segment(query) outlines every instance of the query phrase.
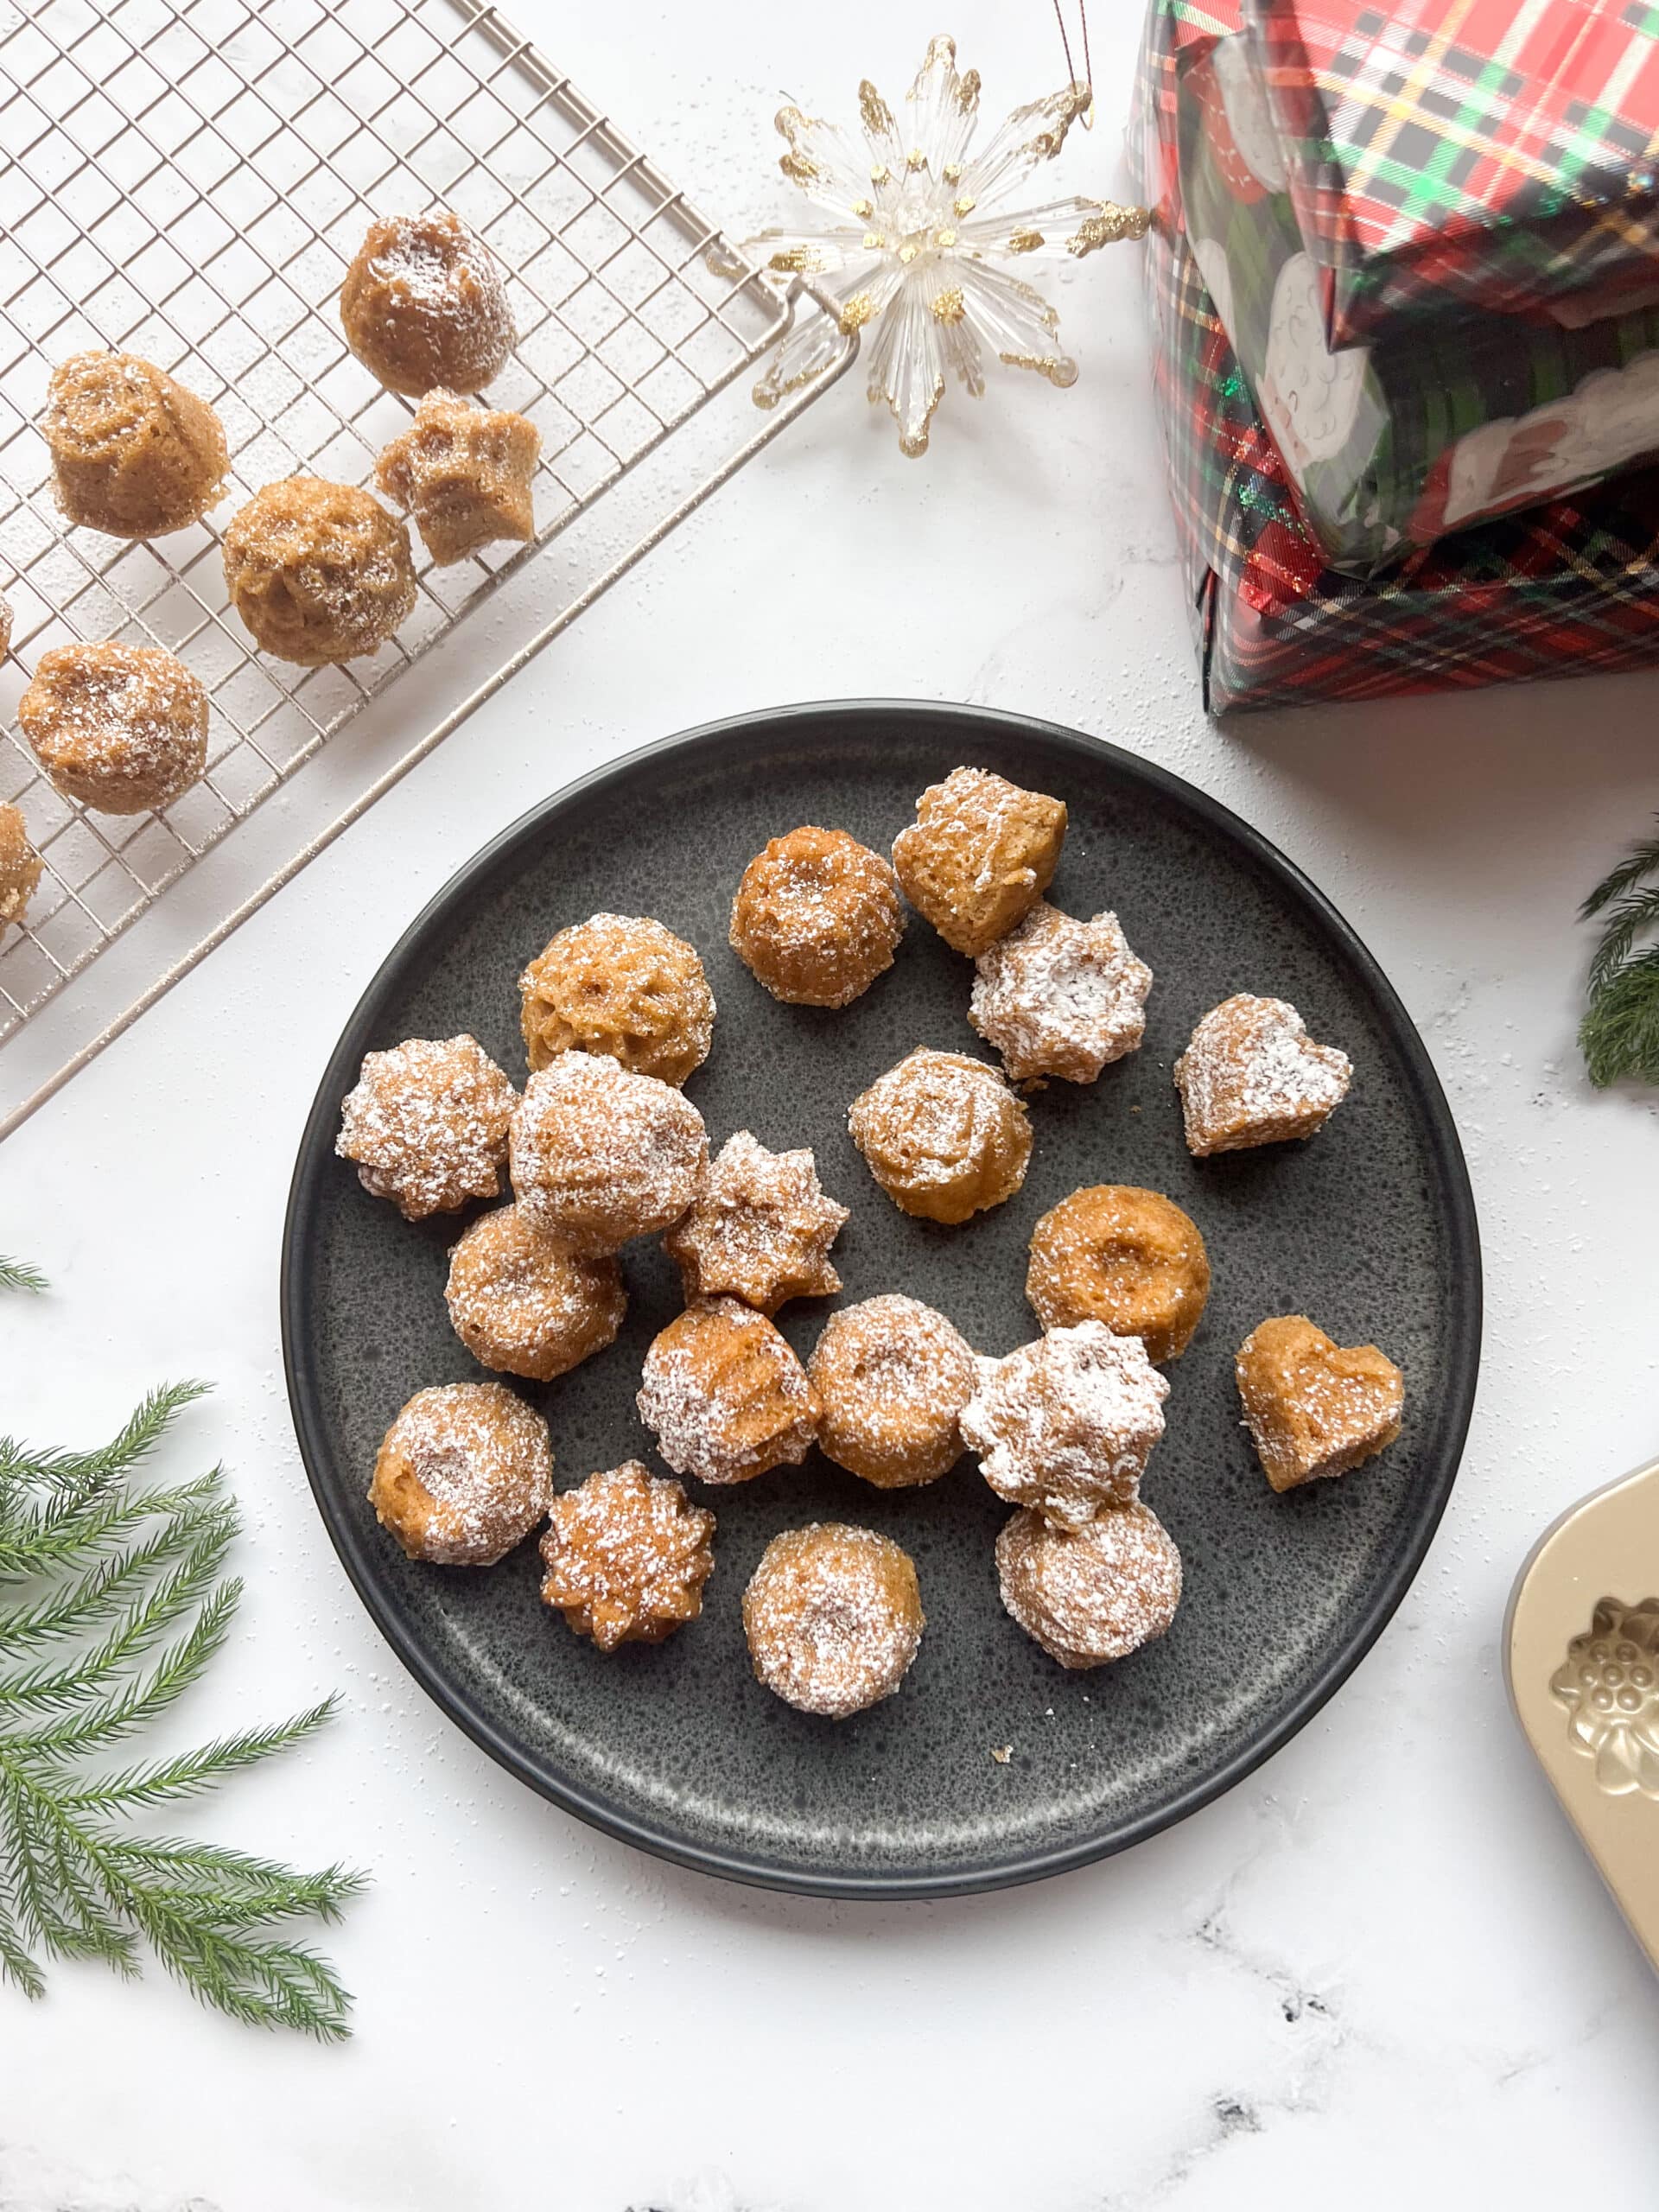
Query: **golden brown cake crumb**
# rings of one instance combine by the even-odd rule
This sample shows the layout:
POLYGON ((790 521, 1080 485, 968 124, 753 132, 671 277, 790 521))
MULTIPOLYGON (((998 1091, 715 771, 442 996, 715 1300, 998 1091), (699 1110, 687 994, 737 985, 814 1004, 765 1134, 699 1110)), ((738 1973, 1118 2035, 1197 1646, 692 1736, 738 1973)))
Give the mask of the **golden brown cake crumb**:
POLYGON ((20 810, 11 804, 0 804, 0 930, 8 925, 22 925, 26 920, 29 904, 41 879, 44 863, 28 838, 25 820, 20 810))
POLYGON ((1352 1065, 1344 1052, 1313 1041, 1296 1007, 1281 1000, 1242 994, 1228 999, 1203 1017, 1174 1069, 1174 1080, 1181 1096, 1188 1148, 1198 1157, 1310 1136, 1321 1127, 1349 1090, 1352 1065))
POLYGON ((1015 927, 978 957, 969 1009, 971 1025, 1001 1054, 1007 1074, 1014 1082, 1051 1076, 1078 1084, 1096 1081, 1104 1066, 1139 1047, 1145 1032, 1145 1004, 1153 980, 1151 970, 1130 950, 1115 914, 1101 912, 1087 922, 1076 920, 1040 899, 1015 927))
POLYGON ((390 389, 415 398, 441 387, 454 392, 476 392, 499 375, 516 341, 501 270, 486 244, 452 212, 439 210, 421 215, 398 215, 372 222, 343 280, 339 302, 342 327, 350 350, 390 389))
POLYGON ((955 950, 976 958, 1014 925, 1047 888, 1057 865, 1066 828, 1067 810, 1064 803, 1021 788, 990 772, 958 766, 941 783, 925 790, 918 803, 917 820, 894 840, 893 861, 906 896, 955 950))
POLYGON ((522 1027, 531 1067, 538 1071, 567 1050, 609 1056, 632 1071, 681 1085, 709 1055, 716 1007, 696 949, 653 918, 601 912, 558 931, 519 977, 522 1027))
POLYGON ((1019 1511, 1005 1524, 995 1551, 1003 1604, 1013 1618, 1063 1667, 1087 1669, 1120 1659, 1166 1632, 1182 1595, 1182 1571, 1179 1550, 1156 1516, 1141 1503, 1110 1508, 1077 1528, 1055 1527, 1033 1510, 1019 1511))
POLYGON ((207 756, 209 713, 207 695, 198 678, 173 655, 162 649, 112 643, 59 646, 43 653, 17 708, 19 726, 48 779, 60 793, 100 812, 128 815, 164 807, 200 777, 207 756))
POLYGON ((963 1436, 980 1455, 985 1479, 998 1495, 1065 1526, 1077 1527, 1106 1507, 1135 1502, 1149 1452, 1164 1433, 1163 1405, 1169 1386, 1149 1362, 1139 1338, 1115 1337, 1097 1320, 1051 1332, 998 1361, 982 1360, 977 1389, 960 1416, 963 1436))
POLYGON ((53 373, 41 427, 51 454, 56 497, 68 521, 121 537, 142 538, 175 531, 200 519, 220 496, 229 465, 223 428, 213 409, 168 374, 138 356, 123 353, 89 352, 64 361, 53 373))
POLYGON ((1259 1325, 1239 1349, 1235 1370, 1245 1417, 1269 1482, 1277 1492, 1313 1479, 1340 1476, 1387 1448, 1401 1433, 1404 1381, 1399 1368, 1373 1344, 1342 1348, 1304 1315, 1271 1318, 1259 1325))
POLYGON ((443 389, 425 394, 408 429, 383 449, 376 466, 376 484, 394 504, 410 512, 429 554, 437 565, 454 565, 492 542, 527 542, 534 533, 532 478, 542 440, 535 423, 516 412, 481 408, 443 389))
POLYGON ((553 1459, 545 1421, 504 1385, 459 1383, 423 1389, 404 1405, 381 1443, 368 1495, 378 1518, 411 1558, 444 1566, 490 1566, 518 1544, 548 1510, 553 1493, 553 1459))
POLYGON ((769 1543, 745 1592, 742 1605, 745 1630, 757 1679, 799 1711, 833 1719, 844 1719, 894 1694, 913 1661, 925 1623, 913 1563, 899 1545, 869 1529, 842 1524, 818 1523, 782 1533, 769 1543))
POLYGON ((854 1101, 849 1113, 849 1130, 877 1181, 902 1211, 948 1224, 960 1224, 974 1213, 1001 1204, 1020 1187, 1028 1165, 1032 1139, 1027 1111, 994 1067, 967 1056, 918 1047, 854 1101))
POLYGON ((591 1475, 577 1488, 554 1497, 540 1549, 546 1570, 541 1592, 543 1603, 563 1611, 569 1626, 607 1653, 631 1642, 658 1643, 701 1612, 702 1591, 714 1566, 715 1515, 690 1503, 679 1482, 656 1477, 638 1459, 591 1475))
POLYGON ((808 1364, 808 1376, 822 1402, 819 1446, 829 1459, 880 1488, 910 1486, 934 1481, 957 1462, 964 1449, 958 1419, 977 1385, 977 1367, 972 1349, 944 1315, 908 1295, 887 1294, 852 1305, 830 1315, 808 1364))
POLYGON ((708 1156, 704 1124, 696 1109, 670 1084, 626 1069, 615 1059, 570 1050, 531 1077, 512 1122, 511 1173, 516 1195, 528 1215, 582 1251, 605 1255, 635 1237, 661 1232, 686 1211, 708 1156))
POLYGON ((1039 1218, 1032 1234, 1027 1294, 1044 1328, 1069 1327, 1090 1318, 1102 1322, 1116 1335, 1141 1338, 1149 1359, 1159 1363, 1180 1356, 1192 1339, 1207 1300, 1211 1274, 1203 1239, 1192 1218, 1161 1193, 1129 1186, 1093 1185, 1074 1192, 1039 1218))
POLYGON ((263 651, 298 665, 318 666, 372 654, 391 639, 414 607, 416 590, 407 528, 365 490, 302 474, 265 486, 238 512, 226 531, 222 550, 226 580, 233 607, 263 651))
POLYGON ((829 1198, 820 1185, 810 1148, 772 1154, 746 1130, 736 1133, 702 1171, 691 1206, 664 1237, 664 1249, 679 1265, 688 1305, 702 1297, 734 1296, 770 1315, 792 1298, 829 1296, 841 1288, 840 1278, 827 1255, 849 1211, 829 1198))
POLYGON ((817 1397, 791 1346, 768 1318, 734 1300, 721 1299, 692 1306, 659 1332, 647 1352, 636 1402, 641 1420, 655 1436, 661 1456, 675 1471, 721 1485, 745 1482, 781 1464, 799 1464, 815 1440, 820 1410, 817 1397))
POLYGON ((580 1255, 514 1204, 493 1210, 473 1225, 452 1249, 445 1298, 453 1326, 471 1353, 486 1368, 546 1382, 571 1370, 613 1342, 626 1311, 627 1296, 615 1258, 580 1255))
POLYGON ((494 1197, 500 1188, 516 1096, 510 1082, 470 1034, 443 1040, 410 1039, 388 1051, 367 1053, 358 1083, 344 1101, 336 1153, 357 1164, 359 1180, 371 1195, 389 1198, 409 1221, 458 1209, 470 1198, 494 1197))
POLYGON ((734 902, 728 938, 734 950, 767 990, 780 1001, 829 1007, 849 1005, 891 966, 904 926, 896 876, 888 862, 844 832, 807 825, 771 841, 746 868, 734 902))

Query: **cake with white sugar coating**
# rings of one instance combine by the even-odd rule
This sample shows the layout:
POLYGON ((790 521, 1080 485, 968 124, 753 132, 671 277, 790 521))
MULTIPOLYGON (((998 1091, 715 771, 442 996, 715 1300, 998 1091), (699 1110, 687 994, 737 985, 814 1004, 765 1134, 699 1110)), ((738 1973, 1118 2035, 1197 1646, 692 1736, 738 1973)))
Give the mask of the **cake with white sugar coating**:
POLYGON ((1182 1099, 1188 1150, 1198 1157, 1312 1136, 1321 1127, 1349 1090, 1352 1065, 1344 1052, 1313 1041, 1295 1007, 1280 999, 1239 993, 1212 1009, 1198 1023, 1185 1051, 1176 1063, 1173 1077, 1182 1099))
POLYGON ((1145 1033, 1145 1003, 1153 982, 1152 971, 1130 949, 1116 915, 1107 911, 1081 922, 1039 899, 1015 928, 978 957, 969 1009, 970 1023, 1001 1055, 1008 1077, 1017 1082, 1049 1075, 1078 1084, 1095 1082, 1105 1066, 1138 1048, 1145 1033))
POLYGON ((1139 1338, 1120 1338, 1093 1319, 1053 1332, 1000 1360, 982 1360, 978 1388, 961 1414, 962 1435, 981 1456, 984 1478, 998 1495, 1064 1526, 1078 1527, 1105 1508, 1135 1502, 1149 1452, 1165 1432, 1162 1408, 1170 1387, 1152 1364, 1139 1338))

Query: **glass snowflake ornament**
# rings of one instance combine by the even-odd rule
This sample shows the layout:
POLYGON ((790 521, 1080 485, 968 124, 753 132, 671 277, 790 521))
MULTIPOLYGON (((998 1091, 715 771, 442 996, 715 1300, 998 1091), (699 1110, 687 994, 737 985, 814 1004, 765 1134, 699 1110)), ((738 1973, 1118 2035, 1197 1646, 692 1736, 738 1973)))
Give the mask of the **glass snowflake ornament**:
POLYGON ((1077 365, 1059 347, 1058 311, 1009 265, 1032 257, 1080 258, 1116 240, 1146 235, 1147 211, 1076 196, 1023 208, 1007 205, 1035 168, 1054 158, 1091 100, 1088 86, 1077 82, 1013 112, 976 152, 981 87, 977 71, 957 72, 954 40, 936 36, 896 115, 868 79, 860 86, 860 141, 791 105, 779 111, 775 126, 789 144, 779 168, 829 219, 812 228, 769 230, 746 242, 745 250, 779 273, 806 275, 834 303, 837 318, 805 315, 782 342, 753 396, 767 408, 829 366, 845 333, 864 330, 870 401, 889 405, 907 456, 926 451, 931 420, 952 371, 972 397, 983 396, 986 356, 1039 374, 1061 389, 1075 383, 1077 365))

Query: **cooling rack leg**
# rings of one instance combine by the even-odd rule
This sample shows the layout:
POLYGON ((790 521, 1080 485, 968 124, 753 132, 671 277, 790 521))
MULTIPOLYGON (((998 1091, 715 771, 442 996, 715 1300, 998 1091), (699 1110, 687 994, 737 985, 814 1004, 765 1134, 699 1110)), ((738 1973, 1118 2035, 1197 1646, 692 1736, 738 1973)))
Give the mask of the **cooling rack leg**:
MULTIPOLYGON (((762 429, 734 452, 683 500, 404 754, 342 811, 0 1122, 0 1141, 3 1141, 299 874, 593 605, 776 438, 848 371, 859 353, 859 336, 856 331, 842 334, 841 349, 828 365, 777 408, 762 429)), ((804 306, 834 315, 834 304, 815 287, 798 276, 790 289, 791 327, 804 306)))

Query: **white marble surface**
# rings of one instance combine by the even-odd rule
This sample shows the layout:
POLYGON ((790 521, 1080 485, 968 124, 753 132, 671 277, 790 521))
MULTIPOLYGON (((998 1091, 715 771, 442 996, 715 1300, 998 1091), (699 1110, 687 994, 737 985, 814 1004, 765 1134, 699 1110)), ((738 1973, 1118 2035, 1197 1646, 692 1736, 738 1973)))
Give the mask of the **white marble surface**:
MULTIPOLYGON (((195 1732, 344 1690, 342 1719, 311 1752, 238 1784, 199 1815, 211 1832, 298 1857, 371 1865, 376 1885, 333 1942, 359 2000, 355 2040, 333 2050, 238 2032, 152 1977, 141 1989, 61 1967, 42 2006, 0 1995, 0 2208, 26 2212, 453 2212, 465 2205, 593 2212, 1051 2212, 1344 2204, 1649 2202, 1659 2167, 1659 1993, 1528 1761, 1507 1713, 1496 1656, 1503 1598, 1531 1538, 1570 1498, 1653 1452, 1659 1287, 1651 1262, 1659 1138, 1650 1097, 1591 1095, 1575 1065, 1576 899, 1659 804, 1658 679, 1609 681, 1210 726, 1199 714, 1151 415, 1132 249, 1060 273, 1068 334, 1085 374, 1070 395, 1007 377, 978 410, 949 401, 928 461, 912 465, 854 392, 830 401, 0 1154, 0 1242, 48 1268, 54 1295, 0 1313, 4 1425, 60 1441, 101 1437, 151 1381, 196 1370, 219 1388, 181 1427, 178 1467, 226 1455, 245 1503, 247 1603, 236 1643, 179 1723, 195 1732), (852 692, 982 700, 1078 725, 1141 751, 1230 803, 1279 842, 1354 918, 1419 1020, 1454 1103, 1476 1182, 1490 1269, 1489 1351, 1465 1468, 1426 1569, 1377 1649, 1304 1735, 1225 1802, 1129 1855, 1031 1891, 934 1907, 840 1908, 752 1894, 660 1866, 579 1827, 503 1777, 414 1693, 353 1600, 310 1507, 279 1379, 275 1264, 291 1154, 320 1065, 360 988, 408 917, 477 844, 569 775, 660 733, 751 706, 852 692)), ((849 106, 861 73, 901 86, 931 31, 951 27, 998 102, 1033 97, 1059 75, 1057 35, 1039 0, 963 0, 951 26, 910 0, 845 0, 835 11, 629 0, 575 12, 518 0, 524 25, 733 225, 771 216, 777 94, 849 106)), ((1094 28, 1104 106, 1122 105, 1135 10, 1094 28)), ((1111 182, 1111 131, 1066 155, 1076 186, 1111 182)))

